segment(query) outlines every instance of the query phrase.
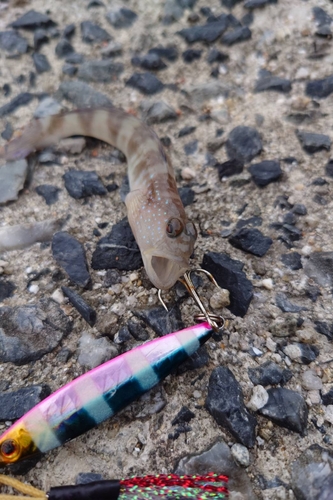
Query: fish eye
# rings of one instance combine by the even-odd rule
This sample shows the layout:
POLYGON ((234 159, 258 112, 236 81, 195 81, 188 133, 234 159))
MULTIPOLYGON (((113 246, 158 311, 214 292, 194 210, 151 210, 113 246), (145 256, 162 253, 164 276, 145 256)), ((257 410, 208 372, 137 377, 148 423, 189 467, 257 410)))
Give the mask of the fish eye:
POLYGON ((185 229, 185 233, 189 236, 193 237, 195 240, 197 237, 197 231, 195 226, 193 222, 189 221, 186 225, 185 229))
POLYGON ((17 455, 19 451, 19 447, 16 441, 12 439, 6 439, 1 445, 0 449, 1 455, 5 458, 9 458, 7 459, 13 458, 17 455))
POLYGON ((183 232, 184 226, 182 222, 182 221, 177 218, 171 218, 168 222, 166 228, 166 232, 168 237, 173 238, 177 237, 183 232))

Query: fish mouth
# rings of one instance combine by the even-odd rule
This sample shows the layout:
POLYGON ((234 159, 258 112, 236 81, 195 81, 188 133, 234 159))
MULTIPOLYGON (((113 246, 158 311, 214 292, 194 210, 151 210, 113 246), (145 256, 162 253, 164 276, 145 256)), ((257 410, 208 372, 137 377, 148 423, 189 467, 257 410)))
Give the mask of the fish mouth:
POLYGON ((153 255, 143 255, 144 264, 149 278, 155 287, 164 290, 170 289, 189 267, 189 263, 185 260, 181 258, 177 259, 173 255, 172 259, 166 255, 153 255))

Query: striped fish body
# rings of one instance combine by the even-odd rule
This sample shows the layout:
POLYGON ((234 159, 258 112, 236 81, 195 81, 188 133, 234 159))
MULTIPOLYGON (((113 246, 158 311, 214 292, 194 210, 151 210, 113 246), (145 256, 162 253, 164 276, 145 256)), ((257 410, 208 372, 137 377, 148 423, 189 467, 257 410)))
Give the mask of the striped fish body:
POLYGON ((79 377, 55 392, 32 409, 5 432, 0 439, 0 464, 12 463, 37 453, 44 453, 82 434, 118 412, 157 384, 188 358, 210 337, 212 330, 208 323, 202 323, 148 342, 109 361, 79 377))
POLYGON ((189 259, 192 254, 197 235, 194 224, 187 217, 177 189, 173 168, 155 132, 140 120, 120 109, 111 107, 107 108, 84 109, 32 120, 20 135, 16 137, 0 150, 0 156, 10 161, 20 159, 39 149, 57 144, 60 139, 75 135, 83 135, 97 138, 114 146, 123 152, 127 159, 130 191, 125 200, 130 225, 141 252, 145 268, 150 280, 159 289, 170 289, 189 267, 189 259))

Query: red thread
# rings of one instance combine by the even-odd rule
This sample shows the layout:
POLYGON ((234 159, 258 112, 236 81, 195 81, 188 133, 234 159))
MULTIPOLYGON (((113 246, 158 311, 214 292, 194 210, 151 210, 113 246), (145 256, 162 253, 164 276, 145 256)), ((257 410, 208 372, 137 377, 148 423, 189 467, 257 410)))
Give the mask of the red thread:
POLYGON ((133 487, 150 488, 154 486, 160 488, 174 486, 178 486, 184 488, 198 488, 204 491, 227 493, 227 487, 219 485, 215 483, 228 483, 228 477, 224 475, 219 475, 211 472, 206 475, 199 475, 191 476, 187 475, 181 476, 174 474, 147 475, 143 477, 134 477, 120 481, 121 486, 125 487, 133 487))

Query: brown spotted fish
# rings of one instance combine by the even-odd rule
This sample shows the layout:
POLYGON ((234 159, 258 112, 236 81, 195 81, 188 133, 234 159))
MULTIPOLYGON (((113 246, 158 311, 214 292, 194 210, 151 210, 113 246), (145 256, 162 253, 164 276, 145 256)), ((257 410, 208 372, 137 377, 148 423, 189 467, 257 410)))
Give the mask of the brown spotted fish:
POLYGON ((10 141, 0 153, 0 155, 10 161, 24 158, 34 151, 56 144, 59 140, 75 135, 90 136, 106 142, 121 150, 127 158, 130 189, 125 201, 128 212, 128 219, 141 253, 146 271, 151 282, 159 289, 170 289, 189 267, 189 258, 192 253, 197 234, 194 224, 187 217, 177 189, 173 168, 155 132, 140 120, 120 109, 111 107, 79 110, 32 120, 24 129, 20 136, 10 141))

